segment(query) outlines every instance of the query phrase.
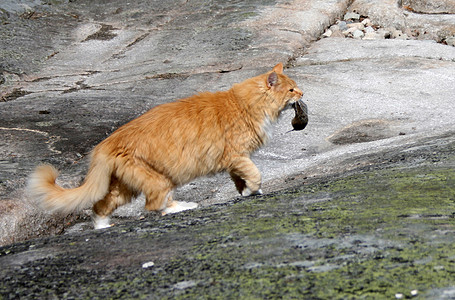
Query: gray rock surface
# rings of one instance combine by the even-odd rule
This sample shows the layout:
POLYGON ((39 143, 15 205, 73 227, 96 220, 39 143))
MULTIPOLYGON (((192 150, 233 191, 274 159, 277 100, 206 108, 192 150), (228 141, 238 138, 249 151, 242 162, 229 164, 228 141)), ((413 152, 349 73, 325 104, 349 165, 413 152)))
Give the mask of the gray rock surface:
MULTIPOLYGON (((25 298, 129 297, 186 298, 210 297, 241 298, 317 297, 323 299, 366 297, 413 297, 449 299, 453 294, 454 172, 455 127, 453 100, 455 92, 455 48, 442 43, 453 36, 453 15, 419 15, 395 1, 357 0, 348 8, 349 1, 133 1, 109 0, 109 4, 85 1, 29 1, 0 3, 0 92, 0 245, 0 263, 0 298, 25 298), (232 84, 271 68, 278 62, 287 63, 285 72, 299 84, 309 111, 309 122, 304 131, 290 132, 293 110, 286 111, 276 127, 270 144, 252 156, 263 175, 265 197, 239 198, 226 173, 200 179, 176 190, 176 199, 199 202, 201 209, 164 217, 144 212, 142 198, 116 212, 112 229, 93 231, 86 211, 65 217, 40 210, 23 191, 27 176, 39 162, 50 162, 63 171, 57 182, 66 187, 78 185, 86 173, 88 151, 115 129, 154 106, 202 91, 228 89, 232 84), (326 29, 344 17, 349 10, 371 20, 370 26, 394 29, 415 40, 387 39, 362 40, 334 37, 319 39, 326 29)), ((338 22, 338 30, 347 30, 348 23, 338 22)))
POLYGON ((455 14, 455 1, 451 0, 438 1, 422 0, 402 0, 402 5, 406 7, 410 10, 420 13, 443 14, 455 14))
MULTIPOLYGON (((304 91, 310 114, 310 122, 305 131, 288 133, 292 112, 286 112, 277 126, 271 144, 255 154, 254 159, 263 173, 265 191, 277 190, 285 186, 297 174, 312 177, 351 168, 359 163, 349 158, 362 154, 370 154, 412 142, 415 138, 442 133, 453 128, 452 96, 454 92, 454 48, 428 41, 358 41, 338 39, 321 40, 308 48, 310 42, 318 37, 346 12, 348 1, 310 2, 305 1, 232 4, 222 2, 156 3, 153 10, 144 9, 143 3, 134 2, 126 7, 122 1, 110 3, 109 7, 95 3, 81 2, 33 8, 37 11, 29 18, 19 17, 10 10, 6 26, 23 29, 23 35, 36 38, 37 51, 13 47, 17 41, 2 45, 4 53, 23 53, 28 63, 6 57, 2 63, 4 78, 1 91, 7 101, 1 103, 0 133, 4 142, 1 146, 2 210, 2 244, 46 233, 63 230, 62 216, 51 216, 34 206, 22 191, 28 174, 38 162, 50 162, 63 170, 58 182, 65 186, 78 185, 86 171, 86 156, 91 148, 119 126, 155 105, 190 95, 200 91, 226 89, 234 83, 264 71, 280 61, 288 63, 287 73, 296 80, 304 91), (43 22, 50 26, 50 20, 67 24, 54 31, 50 42, 41 39, 43 22), (43 56, 41 43, 48 44, 48 52, 43 56)), ((178 189, 176 199, 199 202, 203 206, 224 202, 236 196, 235 189, 225 174, 204 178, 178 189)), ((132 205, 118 211, 117 217, 139 218, 144 214, 140 198, 132 205)), ((396 12, 394 5, 374 3, 377 10, 396 12)), ((362 8, 376 16, 367 2, 362 8)), ((84 213, 68 218, 86 218, 84 213)))
POLYGON ((386 299, 419 297, 423 299, 451 299, 454 284, 453 271, 455 252, 453 248, 455 225, 453 216, 455 209, 453 194, 455 187, 455 136, 453 132, 442 135, 418 139, 403 146, 357 157, 356 162, 369 162, 349 172, 343 170, 336 176, 321 176, 315 180, 294 178, 295 187, 263 196, 237 199, 221 204, 158 218, 149 215, 142 220, 126 222, 105 230, 76 233, 32 240, 0 248, 0 296, 4 299, 41 299, 45 298, 72 299, 96 298, 163 299, 186 298, 260 299, 269 298, 341 299, 362 298, 386 299))
MULTIPOLYGON (((52 163, 63 171, 58 183, 68 186, 77 185, 85 175, 87 154, 96 144, 121 125, 156 105, 208 90, 213 91, 229 88, 232 84, 265 71, 278 62, 289 63, 301 49, 319 37, 323 30, 343 14, 349 1, 333 0, 322 3, 302 1, 282 2, 268 1, 254 1, 234 3, 221 1, 169 1, 137 2, 111 1, 108 6, 99 2, 83 1, 33 6, 34 1, 27 2, 27 11, 13 10, 7 5, 15 2, 5 2, 1 8, 6 18, 0 32, 8 42, 1 44, 3 81, 1 88, 2 97, 0 125, 1 145, 1 185, 2 203, 7 203, 11 209, 3 211, 0 241, 6 243, 37 235, 50 230, 51 223, 62 229, 58 222, 50 222, 55 216, 43 217, 40 210, 28 201, 22 190, 28 173, 40 162, 52 163), (37 221, 32 231, 23 225, 29 218, 37 221)), ((183 188, 178 197, 184 200, 192 199, 206 204, 225 201, 226 194, 233 198, 233 190, 223 187, 228 178, 221 175, 183 188), (225 193, 218 197, 220 188, 225 193)), ((134 206, 118 214, 137 217, 144 211, 134 206)))

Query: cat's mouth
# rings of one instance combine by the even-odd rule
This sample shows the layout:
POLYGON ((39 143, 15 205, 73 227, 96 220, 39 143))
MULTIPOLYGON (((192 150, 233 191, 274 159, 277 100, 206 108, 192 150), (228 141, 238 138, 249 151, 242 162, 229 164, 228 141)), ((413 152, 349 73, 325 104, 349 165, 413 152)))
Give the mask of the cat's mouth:
POLYGON ((299 99, 292 102, 288 102, 290 103, 288 105, 294 109, 296 109, 297 106, 300 106, 299 102, 301 102, 304 106, 305 104, 304 105, 303 100, 299 99))
POLYGON ((293 108, 291 109, 295 109, 295 103, 302 100, 301 99, 301 98, 296 100, 292 98, 292 99, 289 100, 286 104, 283 110, 287 110, 293 108))

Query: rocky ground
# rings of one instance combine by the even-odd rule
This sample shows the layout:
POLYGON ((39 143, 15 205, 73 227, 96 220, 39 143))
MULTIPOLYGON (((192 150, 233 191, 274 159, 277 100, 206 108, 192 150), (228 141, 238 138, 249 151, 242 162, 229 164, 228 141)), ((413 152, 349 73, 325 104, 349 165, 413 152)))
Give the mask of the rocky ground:
POLYGON ((424 1, 335 0, 331 1, 250 1, 246 2, 202 1, 133 2, 111 1, 107 4, 93 1, 3 2, 0 6, 1 109, 0 126, 0 239, 4 247, 0 248, 0 295, 4 298, 187 298, 204 297, 261 298, 298 297, 326 299, 349 298, 454 298, 455 253, 453 247, 455 189, 454 166, 455 129, 452 98, 455 92, 455 19, 450 0, 436 7, 424 1), (267 70, 280 61, 286 63, 286 71, 304 91, 304 100, 310 109, 309 126, 302 132, 289 132, 292 112, 287 112, 276 126, 272 142, 253 157, 264 177, 264 196, 238 199, 233 185, 224 174, 198 180, 177 190, 176 199, 199 202, 201 209, 164 217, 143 213, 143 198, 116 213, 114 227, 103 231, 91 231, 87 212, 68 216, 51 215, 35 206, 23 191, 27 175, 38 162, 51 162, 63 171, 58 183, 73 187, 84 177, 89 149, 119 126, 153 106, 202 91, 227 89, 234 83, 267 70))
POLYGON ((239 198, 220 204, 163 218, 150 215, 140 221, 128 221, 107 230, 89 231, 33 240, 23 243, 7 246, 0 249, 0 295, 7 299, 65 298, 151 298, 155 299, 182 298, 283 298, 346 299, 358 298, 389 299, 393 298, 452 299, 455 295, 453 276, 455 271, 455 251, 453 247, 455 227, 454 217, 455 207, 455 132, 441 136, 420 140, 406 147, 369 156, 369 166, 314 180, 299 177, 293 179, 294 187, 259 197, 239 198))

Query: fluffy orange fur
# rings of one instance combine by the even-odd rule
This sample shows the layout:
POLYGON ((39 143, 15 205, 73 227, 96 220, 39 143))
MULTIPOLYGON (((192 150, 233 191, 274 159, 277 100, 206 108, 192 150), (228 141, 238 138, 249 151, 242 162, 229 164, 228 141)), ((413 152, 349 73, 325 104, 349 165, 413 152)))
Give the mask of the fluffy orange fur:
POLYGON ((233 86, 230 90, 212 93, 207 92, 166 104, 158 105, 139 117, 122 126, 94 148, 91 154, 90 168, 83 184, 74 189, 64 189, 55 184, 58 173, 56 169, 48 165, 39 166, 29 179, 29 189, 47 208, 68 213, 92 204, 95 217, 103 219, 108 216, 119 206, 127 203, 141 192, 146 196, 145 209, 169 213, 195 207, 196 205, 185 207, 178 202, 172 200, 172 190, 198 177, 222 171, 228 171, 240 194, 261 193, 261 174, 250 158, 250 154, 264 144, 268 137, 268 125, 276 121, 282 110, 302 97, 302 93, 294 81, 283 74, 283 64, 278 64, 272 71, 246 80, 233 86))

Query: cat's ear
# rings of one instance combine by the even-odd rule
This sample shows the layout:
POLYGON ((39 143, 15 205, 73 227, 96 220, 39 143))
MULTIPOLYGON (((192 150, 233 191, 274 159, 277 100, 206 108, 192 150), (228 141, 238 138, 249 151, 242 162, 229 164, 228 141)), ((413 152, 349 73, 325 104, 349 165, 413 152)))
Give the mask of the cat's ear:
POLYGON ((267 78, 267 84, 268 88, 270 88, 276 85, 278 81, 278 76, 276 72, 273 72, 269 74, 267 78))
POLYGON ((283 64, 281 63, 277 64, 273 69, 273 71, 279 74, 283 74, 283 64))

